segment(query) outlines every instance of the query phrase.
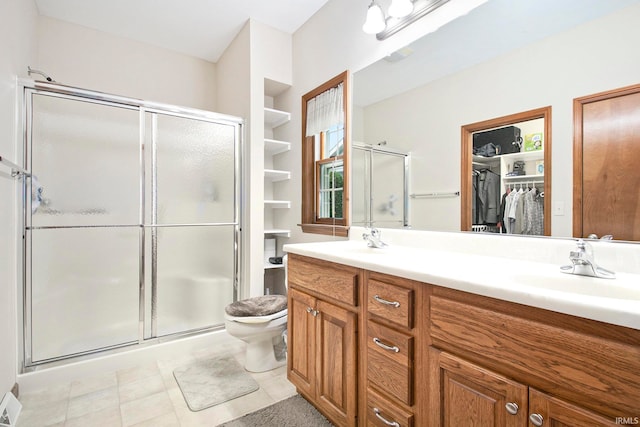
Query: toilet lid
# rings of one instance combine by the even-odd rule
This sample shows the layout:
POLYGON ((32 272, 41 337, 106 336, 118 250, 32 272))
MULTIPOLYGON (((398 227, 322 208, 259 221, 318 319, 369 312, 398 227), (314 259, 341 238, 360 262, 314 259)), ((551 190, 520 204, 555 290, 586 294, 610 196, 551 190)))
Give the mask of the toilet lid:
POLYGON ((240 317, 267 316, 281 311, 287 308, 287 297, 282 295, 266 295, 238 301, 228 305, 225 309, 225 311, 229 316, 240 317))

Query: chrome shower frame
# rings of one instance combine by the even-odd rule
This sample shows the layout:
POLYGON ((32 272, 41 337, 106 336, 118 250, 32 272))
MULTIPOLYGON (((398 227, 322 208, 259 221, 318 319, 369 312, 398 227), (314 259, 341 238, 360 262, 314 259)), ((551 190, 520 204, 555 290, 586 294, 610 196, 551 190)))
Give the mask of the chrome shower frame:
MULTIPOLYGON (((91 358, 97 355, 110 354, 150 345, 223 329, 224 324, 183 331, 157 337, 156 265, 152 266, 151 297, 151 319, 146 319, 146 275, 150 273, 145 270, 145 235, 150 227, 152 251, 156 250, 155 234, 158 227, 198 226, 206 227, 217 226, 233 226, 234 245, 233 266, 233 301, 237 300, 241 281, 242 237, 242 215, 241 195, 244 191, 242 179, 244 166, 243 153, 245 123, 242 118, 213 112, 109 94, 55 83, 23 79, 18 79, 18 99, 22 131, 16 142, 17 152, 25 170, 29 171, 30 160, 27 148, 32 130, 26 126, 33 112, 32 93, 111 106, 139 111, 140 201, 139 224, 84 226, 77 228, 103 227, 139 227, 139 243, 139 317, 138 340, 34 362, 32 358, 31 311, 31 272, 30 257, 26 250, 32 246, 26 242, 28 229, 69 228, 65 226, 31 227, 28 194, 30 187, 26 178, 22 180, 17 207, 18 237, 16 244, 21 255, 22 264, 18 271, 17 285, 22 287, 18 289, 19 327, 22 332, 18 344, 21 373, 32 372, 45 366, 50 367, 91 358), (157 224, 157 205, 152 203, 151 224, 145 224, 145 148, 147 139, 145 122, 147 113, 153 114, 152 121, 157 117, 154 113, 233 126, 235 130, 234 163, 234 221, 229 223, 157 224), (151 337, 145 337, 146 324, 151 324, 151 337)), ((151 142, 151 149, 155 151, 155 136, 151 142)), ((152 171, 154 179, 157 171, 152 171)))

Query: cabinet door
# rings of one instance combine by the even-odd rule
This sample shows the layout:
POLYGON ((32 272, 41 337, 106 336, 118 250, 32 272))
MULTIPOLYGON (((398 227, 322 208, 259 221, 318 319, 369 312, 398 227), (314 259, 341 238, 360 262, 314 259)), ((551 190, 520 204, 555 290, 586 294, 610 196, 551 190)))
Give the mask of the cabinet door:
POLYGON ((527 410, 528 388, 524 385, 438 350, 431 347, 429 356, 432 382, 430 399, 431 410, 429 414, 431 426, 500 427, 504 426, 515 427, 525 426, 527 422, 527 410))
POLYGON ((614 426, 622 424, 638 424, 638 417, 631 416, 636 414, 620 414, 620 418, 606 418, 564 401, 545 394, 534 389, 530 389, 529 398, 529 412, 534 419, 530 419, 529 427, 533 427, 539 425, 550 427, 605 427, 614 426), (533 421, 542 421, 542 424, 536 423, 535 425, 533 421))
POLYGON ((355 426, 357 413, 357 337, 356 333, 357 321, 357 314, 319 300, 316 305, 318 313, 316 319, 316 379, 316 396, 318 404, 338 426, 355 426))
POLYGON ((315 318, 312 313, 316 303, 315 298, 294 289, 289 289, 288 294, 288 354, 287 358, 288 366, 288 379, 303 393, 310 397, 314 396, 315 378, 316 373, 315 364, 315 318))

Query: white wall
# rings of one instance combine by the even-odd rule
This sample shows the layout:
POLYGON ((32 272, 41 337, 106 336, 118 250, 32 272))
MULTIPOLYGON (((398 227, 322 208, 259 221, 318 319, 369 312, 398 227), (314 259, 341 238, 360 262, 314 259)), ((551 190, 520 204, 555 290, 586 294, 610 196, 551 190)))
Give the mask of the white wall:
POLYGON ((124 96, 158 102, 207 110, 216 111, 216 65, 210 62, 150 45, 111 35, 85 27, 42 16, 38 23, 38 67, 59 83, 124 96))
MULTIPOLYGON (((37 69, 36 53, 37 11, 32 0, 4 0, 0 6, 0 156, 17 163, 15 142, 17 133, 16 106, 16 78, 26 74, 28 64, 37 69)), ((0 395, 10 390, 16 380, 17 358, 17 291, 15 286, 17 271, 17 242, 15 220, 17 182, 10 177, 8 168, 0 167, 0 386, 0 395)))
MULTIPOLYGON (((237 115, 245 118, 244 160, 244 188, 242 200, 244 210, 243 223, 243 286, 240 297, 263 295, 264 273, 263 265, 264 233, 264 141, 265 135, 264 122, 265 78, 280 83, 284 88, 292 83, 291 36, 254 20, 249 20, 223 54, 217 65, 218 106, 221 112, 237 115)), ((279 138, 278 134, 268 136, 279 138)))
MULTIPOLYGON (((518 50, 365 108, 364 140, 393 140, 393 147, 412 151, 412 187, 415 192, 435 192, 456 191, 460 189, 460 129, 463 125, 545 106, 552 105, 552 204, 564 203, 564 215, 552 215, 552 232, 554 236, 570 237, 572 233, 572 185, 573 99, 598 92, 639 83, 640 55, 634 43, 640 39, 640 27, 635 24, 640 18, 640 5, 636 5, 535 43, 518 50)), ((460 198, 450 199, 417 200, 412 202, 412 225, 419 229, 450 231, 459 230, 460 198)))
MULTIPOLYGON (((250 177, 251 160, 249 156, 251 152, 250 143, 251 133, 246 118, 250 116, 251 110, 250 101, 251 97, 250 74, 250 26, 248 22, 226 49, 217 64, 216 84, 218 89, 217 96, 219 108, 226 113, 245 118, 243 148, 244 165, 243 176, 243 186, 241 201, 243 209, 242 218, 243 228, 241 246, 242 244, 242 269, 241 274, 243 279, 250 277, 251 267, 249 261, 252 255, 251 237, 248 232, 251 221, 251 211, 248 207, 251 200, 251 195, 247 188, 250 177)), ((239 290, 239 296, 243 298, 248 296, 247 286, 239 290)))

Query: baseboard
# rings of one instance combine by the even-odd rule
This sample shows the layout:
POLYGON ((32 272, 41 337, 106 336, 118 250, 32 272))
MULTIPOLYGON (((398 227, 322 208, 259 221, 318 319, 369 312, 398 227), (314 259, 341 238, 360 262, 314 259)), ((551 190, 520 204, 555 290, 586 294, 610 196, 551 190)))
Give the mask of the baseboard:
POLYGON ((17 383, 15 383, 11 390, 10 390, 13 395, 17 398, 19 398, 19 384, 17 383))

